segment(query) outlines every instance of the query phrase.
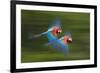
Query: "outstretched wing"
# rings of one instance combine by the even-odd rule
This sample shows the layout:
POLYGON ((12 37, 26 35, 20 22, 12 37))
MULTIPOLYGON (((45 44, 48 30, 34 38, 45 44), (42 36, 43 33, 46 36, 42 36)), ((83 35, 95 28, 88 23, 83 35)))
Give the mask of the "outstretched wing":
POLYGON ((53 28, 51 27, 58 26, 60 29, 61 27, 61 23, 59 18, 57 16, 52 22, 49 27, 48 29, 53 28))
POLYGON ((53 46, 51 47, 59 51, 64 53, 65 54, 69 53, 68 52, 68 44, 64 44, 60 39, 57 39, 53 40, 53 41, 46 44, 46 45, 50 46, 48 45, 53 46))

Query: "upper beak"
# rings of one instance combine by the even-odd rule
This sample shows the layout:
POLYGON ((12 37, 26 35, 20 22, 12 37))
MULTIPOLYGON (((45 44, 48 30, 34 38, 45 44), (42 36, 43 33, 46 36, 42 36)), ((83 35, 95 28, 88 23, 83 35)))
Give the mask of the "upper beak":
POLYGON ((63 32, 61 31, 63 30, 58 30, 59 33, 63 32))
POLYGON ((69 42, 72 42, 72 38, 69 38, 69 42))

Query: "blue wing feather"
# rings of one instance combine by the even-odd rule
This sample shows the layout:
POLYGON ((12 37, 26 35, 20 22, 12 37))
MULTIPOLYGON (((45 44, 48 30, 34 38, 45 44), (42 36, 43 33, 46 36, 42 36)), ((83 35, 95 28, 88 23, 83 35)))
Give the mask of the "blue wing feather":
POLYGON ((54 19, 49 27, 49 29, 55 26, 59 26, 57 27, 61 28, 61 23, 59 18, 58 17, 54 19))
POLYGON ((45 45, 51 45, 53 48, 58 50, 64 53, 65 54, 69 53, 68 52, 68 44, 64 44, 61 40, 55 37, 49 32, 47 36, 49 41, 50 42, 45 45))

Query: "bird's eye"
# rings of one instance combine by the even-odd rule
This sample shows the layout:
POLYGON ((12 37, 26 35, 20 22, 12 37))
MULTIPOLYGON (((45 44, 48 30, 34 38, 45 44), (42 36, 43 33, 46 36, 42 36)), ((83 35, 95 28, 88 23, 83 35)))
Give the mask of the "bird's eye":
POLYGON ((59 33, 57 29, 56 33, 59 33))

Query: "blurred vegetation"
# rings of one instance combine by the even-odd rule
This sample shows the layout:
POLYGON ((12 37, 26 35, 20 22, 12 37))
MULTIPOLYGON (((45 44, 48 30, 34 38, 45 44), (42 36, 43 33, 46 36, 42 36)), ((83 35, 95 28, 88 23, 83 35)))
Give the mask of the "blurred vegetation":
POLYGON ((42 11, 26 10, 22 10, 21 13, 21 62, 39 62, 52 61, 56 61, 73 60, 83 60, 90 59, 90 14, 88 13, 71 12, 63 12, 47 11, 42 11), (73 39, 73 42, 69 44, 69 54, 65 55, 63 55, 63 53, 57 51, 49 46, 48 46, 43 45, 49 41, 47 39, 46 36, 42 36, 38 38, 34 39, 29 39, 28 36, 31 32, 34 35, 41 33, 47 30, 48 28, 51 24, 51 22, 57 17, 59 17, 61 21, 62 27, 63 32, 70 31, 73 39))

